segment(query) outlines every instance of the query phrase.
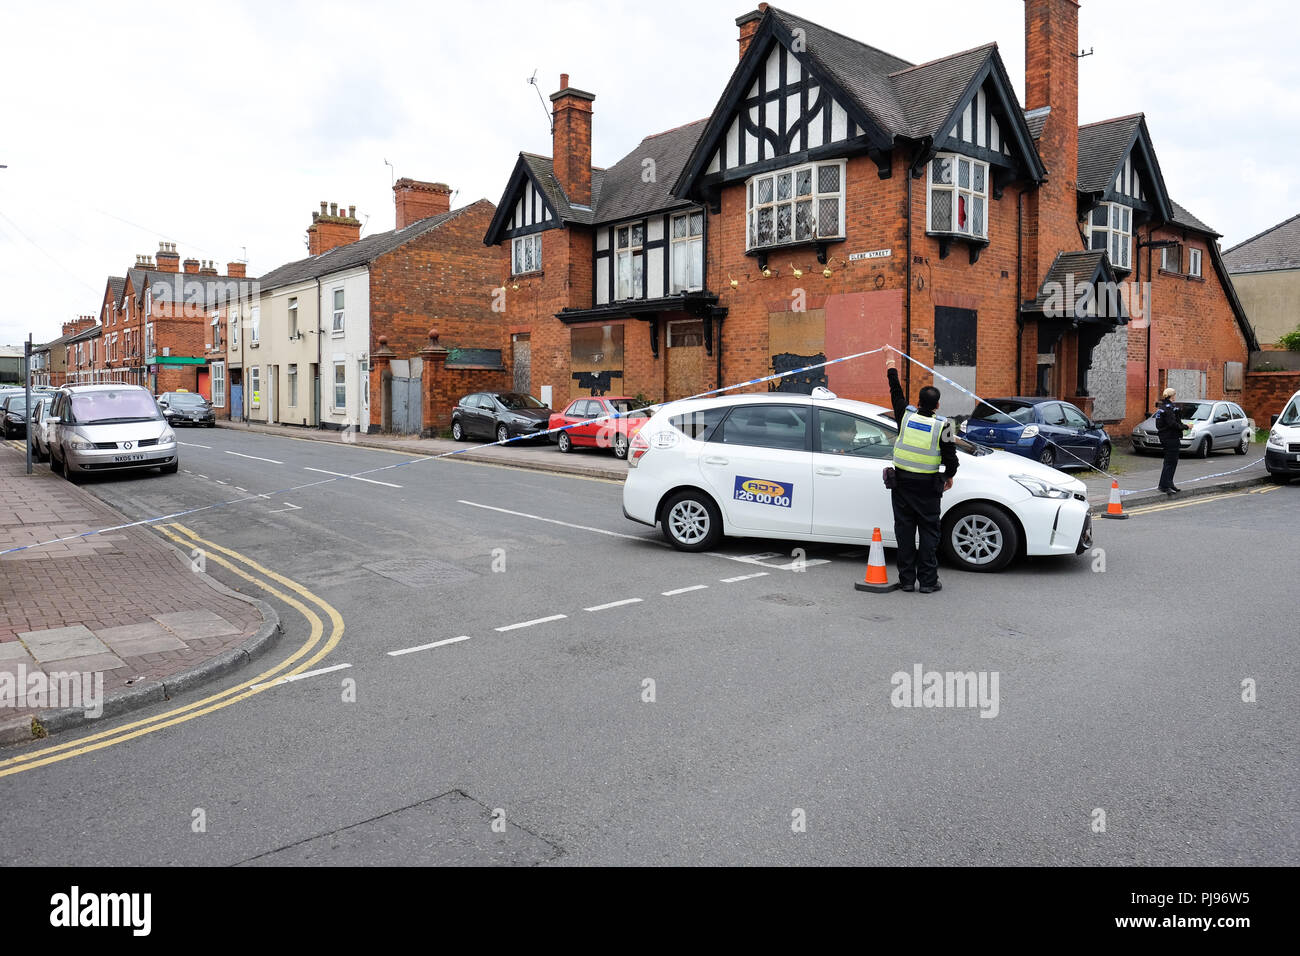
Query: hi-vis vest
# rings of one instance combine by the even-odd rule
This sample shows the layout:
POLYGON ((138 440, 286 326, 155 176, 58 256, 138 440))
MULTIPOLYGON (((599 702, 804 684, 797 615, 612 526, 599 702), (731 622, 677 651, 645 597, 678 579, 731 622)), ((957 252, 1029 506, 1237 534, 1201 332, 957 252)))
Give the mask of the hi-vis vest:
POLYGON ((941 457, 939 449, 941 433, 946 426, 946 420, 939 416, 924 416, 910 407, 903 415, 893 453, 893 464, 895 468, 914 473, 925 474, 938 474, 941 464, 941 457))

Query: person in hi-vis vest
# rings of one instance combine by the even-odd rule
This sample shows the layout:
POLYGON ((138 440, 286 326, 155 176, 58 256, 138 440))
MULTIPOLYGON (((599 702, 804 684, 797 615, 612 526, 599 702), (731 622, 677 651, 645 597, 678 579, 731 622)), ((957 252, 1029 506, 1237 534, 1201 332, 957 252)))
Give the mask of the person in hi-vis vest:
POLYGON ((920 389, 917 408, 909 407, 892 356, 886 363, 892 405, 899 432, 893 455, 895 478, 892 496, 899 580, 902 590, 929 593, 942 589, 938 577, 938 548, 941 534, 940 519, 942 492, 950 489, 959 464, 952 422, 936 414, 941 394, 933 385, 920 389))

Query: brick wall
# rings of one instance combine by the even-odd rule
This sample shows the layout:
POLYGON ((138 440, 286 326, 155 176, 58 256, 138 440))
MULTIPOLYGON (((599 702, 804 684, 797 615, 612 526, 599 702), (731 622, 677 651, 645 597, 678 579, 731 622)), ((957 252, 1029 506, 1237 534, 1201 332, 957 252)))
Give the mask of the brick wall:
MULTIPOLYGON (((510 353, 505 314, 493 311, 493 290, 500 286, 500 251, 481 242, 496 209, 491 202, 480 200, 437 228, 378 258, 370 268, 370 354, 379 350, 379 337, 384 336, 396 359, 411 359, 429 345, 428 332, 436 328, 443 348, 481 348, 502 350, 503 361, 509 362, 510 353)), ((370 407, 377 412, 382 402, 379 377, 372 373, 370 407)))
POLYGON ((1256 372, 1252 371, 1245 374, 1245 386, 1239 402, 1248 415, 1255 420, 1257 427, 1269 428, 1272 415, 1280 414, 1290 397, 1300 390, 1300 371, 1286 371, 1256 372))

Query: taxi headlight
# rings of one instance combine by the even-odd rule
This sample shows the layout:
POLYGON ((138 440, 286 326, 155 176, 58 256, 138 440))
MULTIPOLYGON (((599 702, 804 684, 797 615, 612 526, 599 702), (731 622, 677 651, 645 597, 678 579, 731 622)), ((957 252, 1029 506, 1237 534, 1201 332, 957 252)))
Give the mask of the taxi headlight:
POLYGON ((1011 475, 1011 479, 1021 485, 1035 497, 1064 500, 1072 498, 1072 494, 1069 490, 1051 484, 1036 477, 1025 475, 1011 475))

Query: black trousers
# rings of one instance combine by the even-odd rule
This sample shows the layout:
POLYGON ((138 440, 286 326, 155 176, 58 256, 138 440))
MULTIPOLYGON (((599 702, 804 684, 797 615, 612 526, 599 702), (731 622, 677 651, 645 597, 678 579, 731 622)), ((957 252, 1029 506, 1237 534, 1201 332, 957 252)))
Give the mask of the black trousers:
POLYGON ((1162 443, 1164 451, 1164 459, 1159 484, 1160 490, 1168 490, 1173 488, 1174 476, 1179 460, 1181 447, 1180 440, 1176 435, 1171 437, 1162 437, 1162 443))
POLYGON ((917 478, 905 477, 900 470, 892 495, 895 535, 897 543, 897 564, 900 584, 906 585, 916 583, 922 586, 931 586, 938 581, 938 548, 941 534, 940 523, 942 478, 938 476, 917 478), (919 551, 917 545, 918 532, 920 540, 919 551))

